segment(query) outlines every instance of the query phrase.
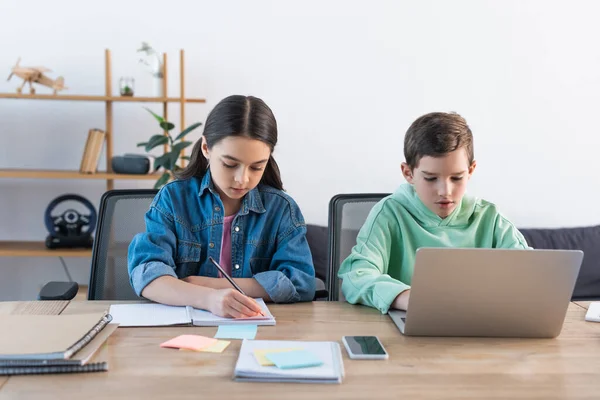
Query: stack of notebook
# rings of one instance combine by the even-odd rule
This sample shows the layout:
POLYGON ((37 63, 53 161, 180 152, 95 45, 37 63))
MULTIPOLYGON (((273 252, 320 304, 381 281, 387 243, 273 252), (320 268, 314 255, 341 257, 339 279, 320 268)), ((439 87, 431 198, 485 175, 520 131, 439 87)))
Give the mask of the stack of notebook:
POLYGON ((107 339, 116 329, 117 324, 109 324, 111 317, 106 311, 101 313, 69 315, 0 315, 0 324, 3 328, 0 332, 0 375, 107 371, 108 367, 105 355, 102 348, 107 339))
POLYGON ((344 375, 344 369, 340 347, 337 342, 299 341, 251 340, 244 340, 242 344, 234 372, 234 380, 240 381, 281 382, 312 383, 341 383, 344 375))

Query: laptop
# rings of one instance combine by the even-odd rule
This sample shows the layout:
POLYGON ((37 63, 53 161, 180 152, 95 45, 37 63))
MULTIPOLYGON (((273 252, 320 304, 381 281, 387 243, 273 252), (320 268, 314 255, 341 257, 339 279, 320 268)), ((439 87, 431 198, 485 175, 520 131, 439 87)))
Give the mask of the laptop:
POLYGON ((408 336, 456 336, 489 337, 551 338, 559 336, 583 258, 583 252, 579 250, 535 250, 436 248, 419 248, 416 254, 408 311, 390 310, 389 315, 402 333, 408 336))

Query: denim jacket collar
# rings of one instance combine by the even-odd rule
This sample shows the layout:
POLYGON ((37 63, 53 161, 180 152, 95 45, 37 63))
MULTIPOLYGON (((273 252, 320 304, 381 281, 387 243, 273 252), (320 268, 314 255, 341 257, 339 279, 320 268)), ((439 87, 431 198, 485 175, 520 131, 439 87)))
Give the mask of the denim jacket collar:
MULTIPOLYGON (((258 187, 255 187, 244 196, 240 210, 238 214, 241 215, 247 215, 249 211, 262 214, 266 211, 258 191, 258 187)), ((218 196, 218 193, 215 188, 211 176, 210 169, 208 169, 202 179, 199 191, 199 196, 202 196, 206 190, 209 190, 213 195, 218 196)))

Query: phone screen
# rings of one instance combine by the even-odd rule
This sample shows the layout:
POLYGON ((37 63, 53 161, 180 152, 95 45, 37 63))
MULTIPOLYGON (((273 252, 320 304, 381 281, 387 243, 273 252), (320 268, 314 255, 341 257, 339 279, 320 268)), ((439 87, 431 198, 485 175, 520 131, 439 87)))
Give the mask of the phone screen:
POLYGON ((346 342, 352 353, 359 355, 385 355, 386 353, 384 349, 380 344, 376 336, 346 336, 345 338, 346 342))

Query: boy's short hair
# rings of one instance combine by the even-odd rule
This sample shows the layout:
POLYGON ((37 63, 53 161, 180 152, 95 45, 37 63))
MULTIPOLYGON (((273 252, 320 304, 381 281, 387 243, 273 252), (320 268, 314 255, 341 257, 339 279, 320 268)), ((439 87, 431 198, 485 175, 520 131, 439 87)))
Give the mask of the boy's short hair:
POLYGON ((425 156, 439 157, 463 147, 465 148, 470 165, 474 161, 473 138, 472 133, 465 119, 456 113, 433 112, 422 116, 413 122, 406 132, 404 140, 404 151, 405 159, 411 170, 417 167, 421 158, 425 156))

